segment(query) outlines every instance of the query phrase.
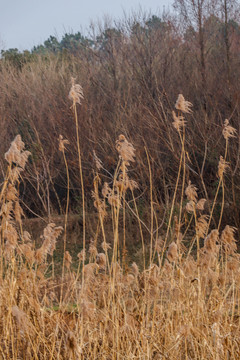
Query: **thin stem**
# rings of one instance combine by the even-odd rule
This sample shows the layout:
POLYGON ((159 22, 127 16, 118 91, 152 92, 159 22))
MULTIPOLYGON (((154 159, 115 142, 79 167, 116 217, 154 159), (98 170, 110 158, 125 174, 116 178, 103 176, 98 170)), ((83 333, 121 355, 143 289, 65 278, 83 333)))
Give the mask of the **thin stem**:
MULTIPOLYGON (((221 211, 219 219, 218 227, 218 231, 220 229, 223 213, 225 201, 225 193, 224 180, 222 177, 222 198, 221 211)), ((224 162, 225 162, 227 157, 228 143, 228 139, 226 139, 226 146, 225 151, 224 162)))
MULTIPOLYGON (((216 202, 220 187, 223 181, 223 174, 222 177, 220 177, 219 183, 215 195, 211 211, 207 228, 206 234, 207 234, 209 229, 213 214, 214 209, 216 204, 216 202)), ((224 159, 224 164, 226 161, 227 154, 228 148, 228 139, 226 139, 226 143, 224 159)), ((223 208, 224 204, 224 196, 223 199, 221 211, 221 216, 219 221, 221 221, 222 217, 223 208)), ((220 226, 219 224, 218 228, 218 230, 220 226)))
MULTIPOLYGON (((85 201, 84 186, 83 177, 82 166, 81 153, 79 135, 78 118, 77 114, 76 101, 74 101, 73 104, 74 113, 75 119, 76 133, 77 139, 78 157, 79 163, 80 177, 81 185, 82 199, 83 219, 83 250, 85 251, 86 231, 86 225, 85 206, 85 201)), ((84 273, 84 261, 83 263, 83 275, 84 273)), ((84 280, 84 275, 83 277, 83 282, 84 280)))
POLYGON ((149 173, 150 189, 150 194, 151 212, 151 230, 150 235, 151 233, 150 240, 150 266, 151 264, 152 257, 153 241, 153 220, 154 216, 153 209, 153 196, 152 181, 152 177, 151 166, 148 152, 146 147, 145 145, 145 150, 147 157, 148 165, 149 169, 149 173))
MULTIPOLYGON (((184 161, 185 159, 184 155, 183 155, 185 150, 184 149, 183 143, 181 140, 182 144, 182 147, 180 161, 178 170, 177 181, 176 181, 174 193, 172 203, 168 225, 166 234, 163 246, 163 249, 161 257, 161 265, 162 263, 164 252, 166 245, 170 228, 171 226, 171 222, 173 214, 174 206, 176 198, 177 191, 180 178, 181 171, 182 167, 183 158, 184 156, 184 161)), ((180 137, 181 139, 181 134, 180 137)))
POLYGON ((183 136, 182 138, 180 131, 179 134, 181 141, 182 145, 183 161, 183 174, 182 187, 180 203, 179 216, 179 230, 177 236, 177 245, 179 245, 179 234, 181 227, 182 208, 184 193, 185 186, 186 168, 185 164, 186 164, 185 144, 185 127, 183 127, 183 136))
POLYGON ((65 255, 64 257, 66 250, 67 230, 68 215, 69 205, 69 183, 70 185, 69 171, 68 164, 66 158, 64 148, 63 151, 62 150, 65 165, 67 177, 67 200, 65 212, 64 229, 64 239, 63 246, 64 244, 63 254, 62 273, 62 284, 61 288, 60 305, 62 301, 63 289, 64 275, 65 265, 65 255))

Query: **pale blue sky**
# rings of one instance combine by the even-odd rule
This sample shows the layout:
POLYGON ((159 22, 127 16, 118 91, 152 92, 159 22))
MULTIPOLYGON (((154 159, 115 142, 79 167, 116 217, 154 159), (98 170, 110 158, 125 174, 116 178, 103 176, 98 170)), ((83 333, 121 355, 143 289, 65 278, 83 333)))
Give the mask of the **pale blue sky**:
POLYGON ((171 8, 172 0, 78 0, 0 0, 0 49, 17 48, 21 50, 26 49, 30 49, 35 45, 42 43, 51 35, 58 35, 59 39, 66 32, 75 32, 85 30, 92 20, 102 19, 106 14, 114 18, 121 18, 123 15, 123 9, 129 14, 134 10, 138 10, 140 5, 143 10, 150 10, 154 13, 161 13, 164 6, 166 10, 171 8))

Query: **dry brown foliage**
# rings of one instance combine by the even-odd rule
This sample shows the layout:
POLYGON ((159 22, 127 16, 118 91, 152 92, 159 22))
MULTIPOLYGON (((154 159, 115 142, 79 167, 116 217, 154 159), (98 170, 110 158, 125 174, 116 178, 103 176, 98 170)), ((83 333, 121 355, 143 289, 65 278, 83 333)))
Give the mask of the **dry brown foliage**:
MULTIPOLYGON (((98 228, 86 251, 84 246, 78 257, 77 268, 73 266, 72 254, 65 248, 62 277, 54 275, 54 256, 57 241, 61 241, 62 228, 51 222, 43 229, 42 245, 37 248, 30 234, 23 229, 22 220, 24 214, 19 197, 20 170, 24 170, 29 153, 24 150, 24 143, 18 134, 5 156, 8 166, 0 194, 1 208, 0 301, 0 355, 6 359, 134 359, 238 359, 240 355, 240 310, 239 306, 240 262, 235 236, 236 229, 228 225, 223 229, 215 229, 211 225, 212 210, 209 215, 205 213, 205 199, 198 200, 198 188, 189 181, 188 186, 183 182, 181 192, 188 202, 188 209, 181 208, 179 214, 174 216, 174 234, 176 242, 171 240, 171 230, 159 236, 158 221, 152 221, 149 231, 150 238, 142 238, 143 263, 126 265, 126 231, 120 238, 120 228, 126 226, 126 209, 128 205, 137 219, 140 230, 147 226, 140 217, 134 193, 137 187, 130 177, 130 164, 135 162, 135 147, 121 134, 116 143, 119 159, 110 183, 101 184, 103 167, 98 166, 95 175, 93 197, 98 219, 98 228), (112 219, 112 240, 105 231, 106 215, 112 219), (133 208, 127 199, 129 192, 132 196, 133 208), (190 225, 194 217, 196 226, 190 225), (186 210, 192 210, 188 218, 186 210)), ((224 195, 224 171, 219 174, 220 184, 224 195)), ((228 129, 229 136, 224 132, 227 148, 229 137, 236 132, 228 129)), ((184 143, 182 129, 173 125, 184 143)), ((185 162, 179 164, 179 173, 185 172, 185 162)), ((178 105, 179 110, 187 112, 189 105, 186 101, 187 108, 178 105)), ((154 206, 151 202, 151 211, 156 218, 154 206)), ((186 154, 182 145, 183 159, 186 154)), ((65 150, 62 141, 61 152, 65 150)), ((67 235, 65 226, 65 240, 67 235)))

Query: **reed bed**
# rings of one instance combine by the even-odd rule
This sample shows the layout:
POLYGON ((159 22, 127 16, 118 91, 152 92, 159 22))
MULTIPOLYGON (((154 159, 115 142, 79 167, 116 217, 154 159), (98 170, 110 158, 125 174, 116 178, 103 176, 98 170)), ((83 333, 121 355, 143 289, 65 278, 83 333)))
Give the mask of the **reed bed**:
MULTIPOLYGON (((73 81, 69 96, 73 103, 73 115, 76 126, 80 182, 82 191, 83 235, 82 249, 78 256, 77 267, 73 266, 72 257, 66 246, 69 203, 69 178, 67 154, 68 140, 59 135, 59 149, 62 153, 68 179, 67 199, 64 224, 58 226, 50 222, 43 230, 40 247, 36 247, 35 241, 23 227, 23 211, 20 199, 19 186, 30 152, 26 150, 20 135, 16 136, 4 157, 8 165, 0 194, 1 210, 0 287, 0 349, 1 359, 186 359, 240 359, 240 261, 234 234, 236 229, 228 225, 222 228, 221 224, 224 207, 224 175, 228 168, 227 158, 229 141, 236 136, 236 132, 227 119, 224 124, 223 135, 226 145, 216 170, 218 182, 217 191, 210 208, 206 208, 206 199, 199 197, 197 188, 186 177, 186 154, 185 145, 187 117, 192 111, 192 104, 179 95, 173 113, 173 126, 178 133, 181 144, 180 163, 165 233, 156 232, 157 220, 153 200, 150 205, 151 223, 147 240, 143 235, 144 221, 139 214, 135 193, 139 185, 131 177, 130 169, 136 158, 135 146, 121 133, 116 141, 116 148, 119 158, 111 181, 103 182, 102 173, 107 171, 96 153, 92 196, 102 240, 98 236, 89 244, 84 240, 87 232, 85 215, 84 188, 81 163, 82 156, 78 133, 79 129, 76 107, 80 105, 83 98, 82 88, 73 81), (141 262, 129 264, 127 254, 126 211, 129 207, 137 220, 142 243, 141 262), (55 276, 53 256, 58 240, 64 243, 64 250, 61 276, 55 276), (217 225, 213 226, 212 216, 219 192, 222 198, 222 206, 217 225), (111 217, 112 235, 105 232, 106 217, 111 217), (177 194, 180 201, 177 212, 175 211, 177 194), (120 227, 124 237, 119 237, 120 227), (131 203, 127 200, 131 194, 131 203)), ((146 148, 149 170, 151 180, 151 166, 146 148)), ((153 191, 150 180, 150 200, 153 191)))

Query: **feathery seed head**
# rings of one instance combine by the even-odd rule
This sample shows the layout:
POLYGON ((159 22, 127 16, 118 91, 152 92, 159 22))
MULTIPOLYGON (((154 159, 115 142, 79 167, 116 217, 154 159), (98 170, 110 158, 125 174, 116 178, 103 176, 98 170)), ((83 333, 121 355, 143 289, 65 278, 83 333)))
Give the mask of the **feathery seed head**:
POLYGON ((185 121, 183 116, 177 116, 175 112, 176 111, 172 111, 172 115, 174 120, 173 122, 173 126, 179 133, 184 126, 185 128, 186 122, 187 121, 185 121))
POLYGON ((217 245, 219 241, 219 233, 217 229, 215 229, 211 231, 209 235, 205 238, 204 243, 204 250, 205 250, 209 253, 217 254, 216 253, 218 252, 219 248, 219 246, 217 245))
POLYGON ((66 251, 64 255, 65 265, 68 270, 69 270, 72 262, 72 258, 69 252, 70 251, 66 251))
POLYGON ((49 223, 45 229, 44 230, 43 236, 44 240, 41 248, 42 250, 41 254, 44 256, 45 256, 48 254, 52 256, 53 256, 53 253, 56 247, 56 243, 57 239, 60 235, 63 229, 61 226, 57 227, 56 226, 54 223, 49 223))
POLYGON ((130 180, 128 176, 125 172, 125 176, 123 176, 123 173, 120 173, 120 174, 117 181, 116 180, 116 185, 120 190, 125 192, 128 189, 133 190, 138 188, 138 186, 137 182, 131 179, 130 180))
POLYGON ((99 172, 101 169, 103 169, 102 161, 100 160, 96 154, 95 150, 93 150, 93 155, 96 167, 99 172))
POLYGON ((131 143, 127 141, 126 137, 123 135, 119 135, 118 141, 117 139, 116 142, 116 148, 118 152, 121 159, 126 162, 126 165, 129 165, 130 160, 132 162, 136 161, 135 160, 135 149, 131 143))
POLYGON ((108 198, 111 194, 112 193, 112 189, 110 188, 108 183, 106 182, 104 182, 104 185, 102 189, 102 194, 104 198, 108 198))
POLYGON ((102 242, 101 246, 104 251, 107 252, 110 248, 111 250, 111 245, 105 241, 103 242, 102 242))
POLYGON ((20 174, 23 170, 23 168, 16 166, 11 170, 10 176, 10 180, 13 185, 19 178, 20 176, 20 174))
POLYGON ((229 121, 227 118, 224 123, 224 128, 222 132, 223 136, 226 140, 230 138, 236 137, 235 135, 237 132, 237 130, 231 126, 229 125, 229 121))
POLYGON ((185 193, 189 201, 193 201, 195 204, 197 201, 197 197, 198 197, 197 193, 197 189, 193 184, 192 186, 190 179, 187 187, 185 191, 185 193))
POLYGON ((23 151, 25 145, 23 141, 22 143, 21 136, 19 135, 17 135, 11 144, 10 148, 9 149, 5 154, 5 158, 9 164, 15 163, 23 169, 25 168, 25 165, 29 156, 31 153, 28 151, 23 151))
POLYGON ((8 184, 7 190, 6 193, 6 197, 7 201, 16 201, 17 199, 17 191, 15 187, 16 186, 11 185, 13 184, 8 184))
POLYGON ((203 211, 204 210, 204 206, 206 202, 206 200, 207 199, 203 198, 198 201, 196 206, 197 210, 203 211))
POLYGON ((100 268, 105 269, 106 265, 106 255, 103 253, 99 253, 98 255, 97 253, 96 262, 99 266, 100 268))
POLYGON ((192 113, 191 107, 193 106, 191 102, 185 100, 182 94, 179 94, 179 95, 176 102, 175 107, 178 110, 182 111, 184 113, 192 113))
POLYGON ((193 213, 195 208, 195 204, 194 201, 190 200, 186 205, 186 207, 185 207, 187 212, 192 213, 193 213))
POLYGON ((159 253, 163 250, 164 242, 164 241, 160 235, 156 240, 155 245, 155 249, 157 253, 159 253))
POLYGON ((134 261, 131 266, 133 274, 137 277, 139 274, 139 269, 136 263, 134 261))
POLYGON ((72 84, 69 94, 69 98, 73 101, 74 104, 81 104, 81 100, 84 99, 83 90, 81 86, 81 85, 75 83, 75 80, 72 76, 71 80, 72 84))
POLYGON ((65 145, 69 144, 69 141, 65 139, 64 140, 62 135, 59 135, 59 151, 64 152, 65 150, 65 145))
POLYGON ((25 151, 21 153, 17 161, 17 164, 23 169, 24 169, 29 156, 31 155, 31 152, 27 151, 25 151))
POLYGON ((167 254, 167 257, 170 262, 174 262, 176 261, 178 257, 178 253, 177 244, 174 242, 172 242, 169 246, 167 254))
POLYGON ((24 142, 21 140, 21 136, 19 135, 17 135, 13 141, 12 141, 9 149, 5 154, 5 158, 9 163, 16 162, 14 163, 18 162, 16 161, 18 157, 23 150, 25 146, 24 142))
POLYGON ((208 226, 208 221, 207 221, 209 217, 207 216, 209 215, 201 215, 198 219, 197 221, 196 228, 197 233, 200 238, 205 238, 206 233, 208 226))
POLYGON ((13 141, 15 144, 17 148, 20 152, 24 149, 25 145, 21 138, 21 135, 17 135, 13 141))
POLYGON ((228 254, 233 254, 236 252, 237 248, 236 242, 237 242, 235 238, 234 239, 234 234, 237 228, 227 225, 226 226, 222 232, 220 239, 220 240, 224 247, 225 252, 228 254))
POLYGON ((92 196, 94 200, 94 207, 98 210, 99 214, 103 220, 107 215, 106 206, 106 205, 105 201, 99 197, 97 181, 96 183, 96 178, 95 176, 94 183, 94 191, 92 191, 92 196))
POLYGON ((91 240, 90 243, 89 248, 89 252, 90 256, 94 258, 96 257, 98 252, 93 240, 91 240))
POLYGON ((14 210, 14 214, 16 222, 18 222, 21 226, 22 222, 22 216, 24 216, 24 214, 23 210, 20 205, 18 201, 16 201, 15 204, 14 210))
POLYGON ((221 179, 226 171, 229 167, 229 163, 227 162, 226 161, 223 157, 224 156, 220 156, 220 159, 218 165, 218 175, 220 179, 221 179))
POLYGON ((80 251, 77 255, 77 256, 79 260, 80 261, 84 262, 85 260, 86 254, 84 249, 80 251))

